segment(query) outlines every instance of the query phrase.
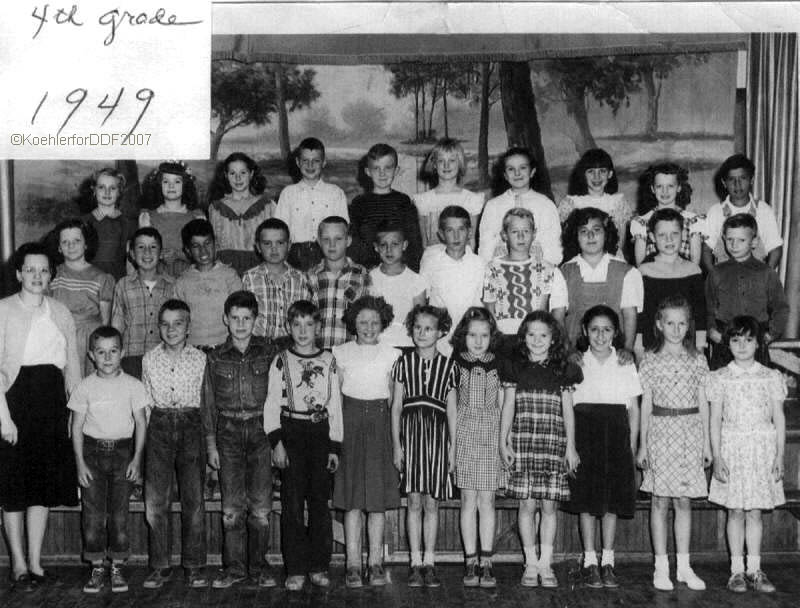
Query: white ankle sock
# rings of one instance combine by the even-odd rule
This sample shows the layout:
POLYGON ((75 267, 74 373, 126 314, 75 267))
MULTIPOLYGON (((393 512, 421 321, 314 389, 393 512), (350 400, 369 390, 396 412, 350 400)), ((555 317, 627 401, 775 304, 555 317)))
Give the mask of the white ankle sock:
POLYGON ((753 574, 760 570, 761 559, 760 555, 747 555, 747 574, 753 574))
POLYGON ((553 550, 553 545, 540 544, 540 551, 539 566, 543 568, 547 568, 551 565, 553 550))
POLYGON ((731 574, 742 573, 745 571, 744 564, 744 558, 741 554, 737 556, 731 556, 731 574))
POLYGON ((422 566, 422 553, 419 551, 411 551, 411 567, 418 566, 422 566))
POLYGON ((523 547, 523 549, 525 560, 525 566, 533 565, 537 565, 537 559, 535 546, 528 547, 523 547))
POLYGON ((593 565, 597 566, 598 564, 597 554, 596 551, 584 551, 584 561, 583 566, 586 567, 593 565))
POLYGON ((664 555, 655 555, 655 570, 660 571, 669 572, 669 562, 668 557, 665 553, 664 555))
POLYGON ((435 553, 431 551, 426 551, 424 552, 423 563, 425 565, 432 566, 434 565, 435 557, 435 553))
POLYGON ((683 554, 676 554, 677 570, 681 571, 690 569, 690 555, 687 553, 683 554))
POLYGON ((614 550, 602 549, 602 565, 606 566, 607 565, 614 566, 614 550))

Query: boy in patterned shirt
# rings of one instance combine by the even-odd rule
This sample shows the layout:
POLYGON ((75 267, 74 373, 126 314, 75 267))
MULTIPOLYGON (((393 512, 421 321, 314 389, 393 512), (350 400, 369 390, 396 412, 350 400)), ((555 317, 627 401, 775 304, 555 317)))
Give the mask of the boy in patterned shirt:
POLYGON ((149 529, 149 558, 151 571, 142 585, 149 589, 159 588, 173 576, 169 563, 169 512, 174 475, 176 471, 181 503, 182 555, 186 584, 194 589, 208 585, 204 570, 206 562, 205 508, 203 494, 205 454, 200 407, 206 357, 199 349, 187 344, 190 320, 189 306, 181 300, 170 299, 163 304, 158 315, 158 326, 162 342, 145 355, 142 362, 142 380, 152 410, 147 432, 145 479, 145 514, 149 529))
POLYGON ((331 353, 317 348, 315 339, 320 323, 319 311, 310 301, 302 300, 293 304, 288 311, 288 328, 292 341, 291 347, 278 353, 269 370, 267 397, 264 406, 264 429, 273 449, 273 461, 282 472, 281 500, 282 504, 281 533, 284 560, 287 572, 286 589, 293 591, 302 590, 307 572, 313 585, 326 588, 331 584, 327 572, 331 558, 332 522, 328 504, 331 486, 331 474, 337 469, 343 434, 340 385, 335 360, 331 353), (303 519, 307 503, 308 528, 303 519))
POLYGON ((286 337, 286 312, 293 302, 310 297, 306 274, 290 266, 286 261, 291 243, 289 228, 285 222, 276 218, 270 218, 261 223, 256 230, 255 247, 263 262, 257 266, 246 271, 243 276, 243 287, 254 294, 258 303, 258 313, 252 335, 268 338, 271 342, 286 337))
POLYGON ((349 337, 342 316, 347 307, 357 299, 368 294, 372 282, 367 270, 364 266, 355 263, 345 254, 351 243, 347 219, 339 216, 328 216, 319 224, 318 239, 324 259, 307 274, 312 303, 319 309, 321 324, 318 341, 323 349, 329 350, 334 346, 344 343, 349 337))

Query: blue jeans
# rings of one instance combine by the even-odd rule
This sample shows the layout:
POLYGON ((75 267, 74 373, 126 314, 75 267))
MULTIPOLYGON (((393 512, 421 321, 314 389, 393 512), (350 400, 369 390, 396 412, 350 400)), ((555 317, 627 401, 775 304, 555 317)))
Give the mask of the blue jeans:
POLYGON ((266 564, 265 556, 268 549, 272 483, 271 478, 271 452, 269 442, 263 428, 263 416, 258 416, 247 419, 219 416, 216 438, 220 461, 219 473, 223 513, 223 563, 225 567, 238 574, 246 574, 245 548, 250 572, 259 572, 266 564))
POLYGON ((176 410, 155 408, 152 413, 147 431, 145 481, 145 507, 146 519, 150 529, 149 540, 149 559, 152 569, 168 568, 170 555, 169 544, 169 525, 171 494, 174 475, 176 471, 181 505, 181 529, 182 563, 185 568, 205 567, 207 557, 205 523, 205 509, 203 491, 205 475, 205 450, 199 408, 176 410))
POLYGON ((83 450, 84 460, 93 477, 88 487, 82 489, 82 520, 84 539, 84 558, 91 563, 101 562, 107 556, 113 560, 118 561, 127 559, 129 555, 129 535, 128 531, 130 483, 125 478, 127 468, 131 458, 131 439, 125 439, 114 442, 105 442, 85 435, 83 450))

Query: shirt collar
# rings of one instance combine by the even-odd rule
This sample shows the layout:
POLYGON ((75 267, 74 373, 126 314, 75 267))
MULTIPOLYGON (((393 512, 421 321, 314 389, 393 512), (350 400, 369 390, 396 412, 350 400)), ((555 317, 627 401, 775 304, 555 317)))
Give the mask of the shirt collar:
POLYGON ((617 361, 617 353, 615 347, 612 346, 610 356, 602 362, 596 358, 596 357, 592 352, 590 347, 583 355, 584 365, 588 367, 602 367, 612 361, 617 361))
POLYGON ((764 263, 756 259, 751 253, 748 258, 741 262, 738 261, 732 258, 730 258, 732 264, 739 266, 744 266, 750 268, 760 268, 764 263))
POLYGON ((754 216, 756 215, 758 206, 757 202, 751 192, 749 195, 749 201, 747 205, 743 207, 738 207, 733 204, 730 199, 728 195, 721 204, 725 217, 741 213, 749 213, 754 216))
MULTIPOLYGON (((345 259, 345 264, 339 272, 341 274, 349 271, 353 269, 354 263, 352 259, 348 255, 345 259)), ((320 261, 314 269, 315 273, 329 272, 325 266, 325 260, 320 261)))
POLYGON ((609 261, 612 257, 609 253, 604 253, 603 256, 597 266, 593 267, 579 254, 574 258, 583 276, 584 273, 594 273, 607 272, 609 261))
POLYGON ((313 191, 320 187, 325 183, 321 177, 313 186, 308 184, 305 180, 301 179, 298 183, 299 187, 303 190, 313 191))
MULTIPOLYGON (((252 335, 245 351, 241 356, 246 356, 250 353, 252 349, 262 347, 266 344, 266 340, 264 337, 252 335)), ((232 339, 229 335, 219 350, 221 354, 226 354, 235 351, 240 353, 233 343, 232 339)))
POLYGON ((727 366, 730 369, 734 376, 757 375, 760 371, 763 366, 757 361, 754 362, 752 366, 748 368, 744 368, 738 365, 735 360, 730 362, 727 366))

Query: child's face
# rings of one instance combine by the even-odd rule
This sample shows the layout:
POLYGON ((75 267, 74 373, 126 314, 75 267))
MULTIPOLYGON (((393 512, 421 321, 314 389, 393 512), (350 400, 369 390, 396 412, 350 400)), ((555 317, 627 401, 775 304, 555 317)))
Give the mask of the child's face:
POLYGON ((179 175, 169 173, 165 173, 162 175, 161 184, 162 194, 165 201, 174 202, 181 202, 183 191, 183 177, 179 175))
POLYGON ((391 266, 402 262, 403 258, 403 254, 407 247, 408 243, 400 232, 379 232, 374 247, 384 265, 391 266))
POLYGON ((211 269, 215 261, 215 241, 213 236, 209 235, 196 235, 191 237, 189 249, 190 260, 196 265, 198 269, 202 271, 211 269))
POLYGON ((591 350, 595 353, 600 354, 609 352, 613 345, 613 341, 616 335, 616 330, 612 320, 605 316, 596 316, 589 321, 588 325, 584 328, 584 332, 588 339, 591 350))
POLYGON ((247 164, 243 161, 236 160, 228 164, 226 171, 226 176, 233 193, 245 193, 249 191, 250 182, 254 171, 249 170, 247 164))
POLYGON ((437 175, 441 181, 452 181, 458 179, 459 167, 458 155, 455 151, 449 150, 451 151, 438 151, 436 157, 436 169, 437 175))
POLYGON ((387 155, 374 160, 368 158, 365 172, 373 182, 374 190, 378 191, 389 192, 397 170, 397 164, 393 156, 387 155))
POLYGON ((750 191, 752 183, 752 177, 746 168, 737 168, 729 171, 722 181, 730 197, 731 202, 740 206, 746 204, 749 200, 750 191))
POLYGON ((162 248, 154 237, 147 235, 140 235, 135 240, 133 244, 133 259, 138 269, 143 270, 154 270, 157 266, 162 248))
POLYGON ((347 248, 351 243, 351 239, 346 225, 339 223, 325 223, 320 225, 318 240, 324 256, 328 261, 334 262, 342 260, 346 255, 347 248))
POLYGON ((84 258, 86 249, 86 243, 82 231, 78 228, 67 228, 61 231, 59 239, 59 251, 63 256, 66 261, 77 261, 84 258))
POLYGON ((250 309, 245 307, 239 307, 233 306, 228 313, 223 316, 224 323, 227 327, 232 338, 241 341, 247 340, 252 334, 256 317, 250 309))
POLYGON ((680 249, 682 237, 682 232, 679 224, 675 221, 658 221, 655 226, 655 231, 653 235, 657 251, 666 255, 677 253, 680 249))
POLYGON ((434 316, 426 314, 418 314, 414 320, 412 331, 412 339, 416 347, 422 349, 434 347, 439 339, 443 336, 443 332, 439 331, 438 319, 434 316))
POLYGON ((37 295, 44 294, 51 280, 51 272, 47 256, 38 254, 30 254, 25 256, 21 270, 16 272, 16 278, 20 282, 22 290, 30 294, 37 295))
POLYGON ((189 317, 185 310, 166 310, 160 315, 159 326, 160 337, 166 346, 173 347, 182 346, 186 342, 189 332, 189 317))
POLYGON ((271 265, 278 265, 283 263, 287 259, 290 243, 289 239, 284 230, 278 229, 262 229, 257 244, 258 251, 265 263, 271 265))
POLYGON ((467 351, 472 355, 476 357, 480 357, 488 351, 491 340, 491 329, 490 325, 487 321, 475 320, 469 323, 465 339, 467 351))
POLYGON ((99 377, 111 377, 116 376, 120 368, 122 355, 122 350, 119 338, 113 337, 111 338, 100 338, 96 340, 93 347, 89 352, 89 356, 95 364, 97 371, 99 377))
POLYGON ((444 243, 448 252, 452 253, 463 254, 469 241, 470 230, 467 220, 461 218, 449 217, 443 221, 442 229, 438 232, 440 237, 444 243))
POLYGON ((686 309, 682 308, 668 308, 661 311, 660 318, 656 318, 656 325, 658 329, 664 337, 666 343, 674 345, 680 345, 683 341, 689 329, 689 321, 686 309))
POLYGON ((677 195, 681 189, 678 183, 678 176, 674 174, 669 174, 657 173, 654 177, 654 182, 651 189, 657 201, 659 207, 671 207, 675 205, 677 195))
POLYGON ((115 177, 107 175, 100 175, 97 179, 94 189, 95 198, 97 203, 101 206, 112 207, 116 205, 120 195, 120 187, 119 180, 115 177))
POLYGON ((508 246, 509 251, 519 253, 527 254, 530 250, 531 245, 534 239, 535 231, 529 220, 525 218, 516 217, 512 217, 506 229, 502 235, 508 246))
POLYGON ((729 346, 732 353, 734 360, 741 363, 753 362, 758 345, 757 338, 748 334, 730 337, 729 346))
POLYGON ((528 324, 525 336, 525 344, 529 354, 529 358, 536 361, 547 359, 553 338, 551 329, 548 324, 540 321, 533 321, 528 324))
POLYGON ((310 181, 315 181, 320 178, 322 171, 326 163, 322 151, 316 150, 301 149, 298 157, 296 163, 304 180, 310 181))
POLYGON ((591 218, 587 223, 579 227, 577 236, 579 248, 582 254, 587 255, 596 255, 604 252, 605 242, 605 229, 602 221, 598 218, 591 218))
POLYGON ((530 187, 530 182, 536 170, 530 163, 529 159, 523 155, 512 155, 506 159, 504 167, 504 176, 513 191, 527 191, 530 187))
POLYGON ((586 170, 584 174, 589 195, 600 196, 605 193, 606 186, 613 175, 613 171, 603 167, 597 167, 586 170))
POLYGON ((744 227, 739 227, 726 229, 723 238, 728 253, 734 260, 741 261, 747 259, 751 254, 754 244, 755 236, 750 228, 744 227))
POLYGON ((312 348, 314 344, 319 324, 310 316, 299 316, 292 319, 289 325, 289 332, 296 348, 312 348))
POLYGON ((357 314, 355 321, 357 341, 360 344, 376 344, 383 328, 378 310, 364 309, 357 314))

